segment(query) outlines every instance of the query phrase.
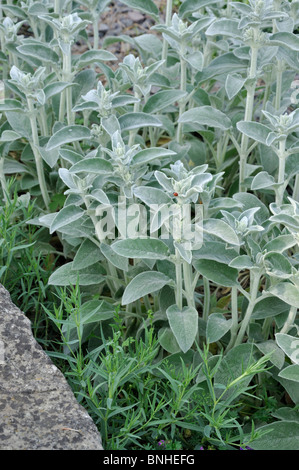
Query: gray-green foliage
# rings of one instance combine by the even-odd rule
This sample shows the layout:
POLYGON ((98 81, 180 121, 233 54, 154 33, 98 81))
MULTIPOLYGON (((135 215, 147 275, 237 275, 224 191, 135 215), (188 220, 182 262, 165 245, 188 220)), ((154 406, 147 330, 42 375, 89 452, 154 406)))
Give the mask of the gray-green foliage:
MULTIPOLYGON (((122 35, 120 40, 129 42, 139 55, 128 53, 116 67, 109 66, 118 59, 108 50, 100 49, 97 33, 91 43, 86 31, 90 24, 96 33, 101 13, 110 6, 108 1, 62 2, 6 2, 0 6, 0 30, 2 77, 5 87, 5 99, 1 101, 0 179, 4 200, 8 201, 7 175, 18 173, 18 189, 37 198, 40 214, 29 223, 47 228, 58 236, 67 261, 50 276, 49 284, 63 286, 78 284, 87 295, 103 297, 106 315, 93 315, 95 305, 87 304, 95 324, 102 325, 119 303, 130 334, 142 335, 147 310, 154 309, 153 323, 158 332, 160 352, 195 354, 196 343, 216 343, 228 357, 246 341, 257 345, 256 354, 262 357, 271 349, 269 360, 274 366, 273 376, 298 405, 298 344, 299 273, 298 269, 299 217, 298 71, 299 67, 298 2, 262 0, 251 0, 247 3, 212 0, 185 0, 172 16, 169 0, 165 23, 153 2, 129 0, 125 4, 150 15, 156 22, 153 33, 131 38, 122 35), (86 42, 88 50, 81 55, 71 54, 76 39, 86 42), (191 209, 187 232, 183 230, 183 208, 191 209), (24 23, 29 25, 33 34, 26 38, 18 33, 24 23), (53 202, 58 193, 64 193, 64 202, 57 208, 53 202), (163 236, 164 228, 172 227, 171 235, 163 236)), ((90 323, 82 323, 83 338, 88 338, 90 323)), ((283 421, 275 426, 279 432, 288 424, 283 421)), ((108 45, 116 39, 106 38, 104 44, 108 45)))

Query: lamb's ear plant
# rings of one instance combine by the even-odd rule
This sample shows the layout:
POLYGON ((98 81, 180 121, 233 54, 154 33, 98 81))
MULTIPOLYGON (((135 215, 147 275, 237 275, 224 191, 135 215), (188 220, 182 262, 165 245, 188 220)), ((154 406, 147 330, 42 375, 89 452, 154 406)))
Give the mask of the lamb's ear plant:
MULTIPOLYGON (((72 384, 81 400, 89 406, 111 448, 138 445, 139 437, 167 438, 169 432, 173 440, 184 427, 184 418, 202 440, 227 449, 241 445, 266 446, 267 436, 254 428, 243 436, 238 414, 233 412, 254 384, 269 378, 298 405, 298 306, 299 156, 298 131, 298 2, 251 0, 247 3, 216 0, 184 0, 173 13, 172 0, 167 1, 164 18, 153 1, 123 0, 123 4, 147 14, 156 22, 149 33, 136 36, 106 37, 101 48, 98 33, 99 16, 109 5, 108 0, 75 2, 61 0, 37 2, 2 2, 0 9, 1 75, 5 94, 0 104, 0 177, 3 206, 10 204, 12 186, 30 211, 30 198, 37 199, 30 223, 53 239, 65 261, 50 275, 48 285, 60 289, 61 305, 47 313, 63 338, 63 354, 56 352, 57 359, 68 359, 72 384), (133 380, 136 394, 144 400, 144 392, 136 382, 135 367, 147 383, 152 402, 141 401, 151 418, 146 419, 129 392, 133 380), (127 41, 134 49, 118 60, 107 47, 117 41, 127 41), (200 399, 194 415, 184 403, 195 404, 201 386, 206 400, 200 399), (76 55, 73 46, 78 39, 87 50, 76 55), (173 375, 180 370, 185 393, 173 375), (173 394, 164 388, 164 378, 171 383, 173 394), (119 395, 131 403, 118 405, 119 395), (166 358, 176 369, 166 367, 166 358), (8 177, 17 174, 12 184, 8 177), (21 35, 24 24, 28 33, 21 35), (170 405, 169 413, 161 408, 170 405)), ((289 422, 281 412, 272 432, 290 434, 293 418, 289 422)), ((7 270, 0 268, 3 279, 11 279, 7 270)))

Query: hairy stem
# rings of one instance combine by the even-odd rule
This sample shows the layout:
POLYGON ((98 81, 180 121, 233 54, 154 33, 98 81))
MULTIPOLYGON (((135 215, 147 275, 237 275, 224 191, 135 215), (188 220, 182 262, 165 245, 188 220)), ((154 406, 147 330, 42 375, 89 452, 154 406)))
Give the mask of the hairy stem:
POLYGON ((231 314, 232 322, 231 331, 230 329, 231 336, 230 341, 226 349, 226 352, 230 350, 232 347, 235 341, 237 335, 238 327, 238 289, 235 285, 233 288, 232 286, 231 297, 231 314))
POLYGON ((241 344, 243 340, 244 336, 249 324, 251 317, 255 304, 255 303, 258 293, 260 277, 260 274, 252 270, 250 272, 251 283, 250 281, 250 298, 249 302, 244 318, 241 323, 241 326, 238 333, 234 346, 241 344))
POLYGON ((209 280, 205 277, 203 277, 204 291, 204 296, 203 315, 203 319, 206 323, 207 322, 209 314, 210 308, 210 287, 209 280))
POLYGON ((279 143, 278 157, 279 157, 278 182, 281 186, 277 188, 276 193, 276 199, 275 201, 278 206, 282 205, 284 192, 285 187, 283 183, 284 183, 285 179, 285 166, 287 153, 286 150, 286 139, 282 139, 279 143))
MULTIPOLYGON (((135 96, 135 97, 139 99, 139 101, 134 103, 134 113, 136 113, 140 111, 140 102, 141 96, 140 94, 136 89, 134 94, 135 96)), ((134 129, 129 132, 129 138, 128 145, 130 148, 133 144, 134 146, 135 137, 137 132, 138 131, 134 129)))
POLYGON ((297 313, 297 308, 293 306, 290 309, 287 320, 286 321, 280 332, 280 333, 284 333, 287 334, 292 327, 294 325, 297 313))
POLYGON ((39 142, 35 112, 35 110, 32 98, 27 97, 27 102, 29 113, 29 117, 31 126, 32 136, 32 141, 31 145, 35 160, 37 172, 38 179, 43 199, 47 210, 49 209, 50 198, 49 197, 45 179, 44 171, 43 166, 43 161, 41 155, 39 151, 39 142))
POLYGON ((298 203, 299 201, 299 174, 297 174, 295 180, 293 192, 293 199, 297 201, 298 203))
MULTIPOLYGON (((166 11, 165 22, 166 26, 170 26, 171 22, 172 10, 172 0, 167 0, 166 11)), ((162 60, 165 60, 165 67, 166 65, 167 54, 168 48, 168 43, 165 38, 163 38, 162 55, 162 60)))
MULTIPOLYGON (((252 83, 247 87, 247 93, 244 122, 245 120, 247 122, 252 121, 253 113, 254 102, 256 81, 257 58, 259 47, 251 47, 251 56, 249 78, 252 79, 252 83)), ((245 184, 246 170, 246 166, 248 154, 248 144, 249 138, 244 134, 242 134, 241 144, 240 149, 240 161, 239 192, 246 191, 245 184)))
POLYGON ((4 170, 4 156, 0 158, 0 181, 3 194, 5 203, 6 202, 8 202, 8 191, 5 177, 4 170))
POLYGON ((93 33, 94 41, 93 48, 94 50, 98 50, 99 48, 99 33, 98 28, 99 18, 98 16, 94 11, 93 16, 93 33))
POLYGON ((184 284, 185 288, 186 296, 187 303, 189 307, 191 307, 195 308, 194 291, 193 287, 192 270, 192 265, 188 263, 184 260, 183 263, 184 284))
MULTIPOLYGON (((180 90, 186 92, 187 80, 187 63, 185 59, 183 57, 185 53, 185 45, 183 44, 181 45, 180 62, 181 67, 180 82, 180 90)), ((179 122, 177 128, 177 142, 182 145, 183 136, 182 127, 182 123, 179 122)), ((180 100, 179 107, 179 114, 178 119, 181 117, 185 110, 186 105, 186 101, 185 98, 184 98, 180 100)))
POLYGON ((176 298, 176 303, 180 310, 182 310, 183 306, 183 290, 182 281, 183 283, 182 274, 182 263, 180 254, 178 250, 177 249, 175 250, 176 254, 176 266, 175 264, 176 270, 176 294, 175 292, 176 298))

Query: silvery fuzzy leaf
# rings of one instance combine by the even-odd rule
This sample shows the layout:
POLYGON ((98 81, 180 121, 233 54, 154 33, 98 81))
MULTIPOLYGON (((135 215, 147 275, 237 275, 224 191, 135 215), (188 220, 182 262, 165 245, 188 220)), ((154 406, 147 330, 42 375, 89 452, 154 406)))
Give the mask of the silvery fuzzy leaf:
POLYGON ((155 205, 159 205, 159 206, 172 203, 172 199, 163 191, 157 188, 146 186, 138 186, 140 187, 135 187, 133 190, 134 195, 142 201, 149 206, 155 205))
MULTIPOLYGON (((3 164, 3 168, 2 170, 4 174, 9 175, 7 174, 26 173, 30 173, 30 169, 21 163, 13 159, 8 158, 4 158, 3 164)), ((14 132, 12 131, 6 131, 9 132, 14 132)))
POLYGON ((68 149, 59 149, 59 154, 61 157, 63 159, 67 161, 73 165, 74 164, 83 159, 83 155, 80 154, 72 150, 68 149))
POLYGON ((238 93, 243 87, 246 81, 246 78, 244 78, 239 74, 228 74, 226 80, 225 84, 225 88, 227 95, 230 100, 235 97, 238 93))
POLYGON ((122 0, 122 4, 123 3, 131 8, 142 12, 147 14, 153 18, 157 21, 159 21, 159 10, 155 3, 151 0, 147 0, 145 3, 144 0, 122 0))
POLYGON ((117 241, 110 246, 117 254, 129 258, 164 259, 168 259, 169 255, 169 251, 167 245, 163 241, 158 239, 144 238, 138 238, 134 239, 126 239, 117 241))
POLYGON ((212 219, 205 220, 203 224, 203 228, 204 232, 206 232, 219 238, 230 244, 239 246, 240 242, 238 237, 232 227, 222 220, 216 219, 210 218, 212 219))
POLYGON ((128 258, 126 258, 116 254, 112 249, 110 245, 103 243, 101 243, 100 249, 106 259, 116 267, 126 272, 128 271, 129 267, 129 265, 128 258))
POLYGON ((187 96, 187 93, 182 91, 176 90, 163 90, 156 93, 149 97, 149 98, 144 106, 143 111, 145 113, 155 113, 167 107, 177 101, 187 96))
POLYGON ((154 271, 147 271, 139 274, 128 284, 124 292, 122 299, 122 305, 126 305, 131 303, 135 301, 148 294, 153 293, 159 290, 166 285, 173 283, 172 279, 162 273, 154 271))
POLYGON ((22 136, 17 133, 17 132, 10 130, 6 130, 1 134, 0 141, 1 142, 11 142, 20 139, 22 136))
POLYGON ((158 211, 157 209, 156 211, 154 207, 151 207, 151 212, 150 233, 155 233, 168 221, 171 216, 171 212, 169 209, 169 203, 165 204, 159 205, 158 211))
POLYGON ((259 429, 263 434, 252 442, 250 445, 252 449, 257 450, 266 450, 270 451, 279 449, 280 450, 297 450, 298 447, 297 444, 299 437, 299 423, 293 421, 284 420, 280 421, 276 421, 271 424, 263 425, 259 429))
POLYGON ((294 51, 299 51, 299 38, 297 34, 286 32, 279 32, 272 34, 269 38, 269 42, 275 45, 282 46, 286 47, 294 51))
POLYGON ((98 110, 99 106, 97 102, 93 101, 85 101, 85 102, 75 105, 72 109, 73 112, 78 112, 87 110, 91 111, 96 110, 98 110))
POLYGON ((204 241, 204 242, 201 248, 193 251, 193 259, 207 259, 214 260, 220 263, 227 264, 234 260, 237 255, 237 251, 231 248, 227 248, 226 244, 218 241, 204 241))
POLYGON ((278 375, 278 376, 288 380, 295 381, 293 382, 299 383, 299 366, 298 364, 294 364, 286 367, 283 369, 281 371, 278 375))
POLYGON ((6 99, 4 102, 0 103, 0 112, 14 111, 23 110, 23 107, 21 102, 17 100, 13 99, 6 99))
POLYGON ((164 327, 159 329, 158 334, 158 339, 160 344, 164 350, 168 352, 172 355, 176 353, 181 352, 181 349, 170 327, 164 327))
POLYGON ((190 242, 181 243, 177 241, 174 241, 174 246, 178 251, 181 257, 182 258, 189 264, 191 264, 192 260, 192 246, 190 242))
POLYGON ((208 28, 205 32, 206 36, 216 36, 218 35, 227 36, 240 39, 242 36, 242 34, 239 28, 239 21, 237 20, 225 18, 221 18, 221 19, 214 21, 208 28))
POLYGON ((119 121, 115 115, 111 115, 110 117, 104 118, 101 119, 101 124, 102 126, 112 139, 112 137, 116 132, 121 132, 120 124, 119 121))
POLYGON ((220 340, 230 329, 232 325, 232 319, 227 320, 223 314, 219 313, 211 313, 208 318, 206 332, 207 342, 210 344, 220 340))
POLYGON ((82 160, 76 163, 71 167, 69 171, 73 174, 83 172, 97 174, 106 174, 111 173, 113 172, 113 168, 112 164, 108 161, 101 158, 95 157, 91 158, 85 158, 82 160))
POLYGON ((275 336, 276 341, 278 345, 292 361, 293 363, 298 364, 299 364, 299 338, 287 334, 281 333, 276 333, 275 336))
POLYGON ((292 265, 285 256, 279 253, 268 252, 264 257, 264 264, 267 274, 282 279, 289 279, 292 273, 292 265))
POLYGON ((60 168, 58 171, 60 177, 69 189, 77 189, 77 186, 74 181, 73 178, 68 169, 64 168, 60 168))
POLYGON ((186 1, 182 2, 179 8, 179 12, 178 13, 181 18, 184 18, 188 16, 201 9, 210 5, 214 5, 218 3, 222 0, 184 0, 186 1))
POLYGON ((87 127, 79 125, 73 125, 67 126, 62 128, 52 135, 48 142, 47 146, 47 150, 52 150, 65 144, 86 139, 90 139, 91 136, 90 131, 87 127))
POLYGON ((249 209, 253 207, 260 207, 260 209, 256 214, 255 218, 257 222, 257 223, 261 224, 269 218, 269 212, 265 204, 262 203, 255 195, 248 193, 237 193, 233 195, 233 199, 243 204, 243 209, 245 210, 249 209))
POLYGON ((50 47, 42 43, 28 44, 24 42, 24 43, 16 48, 21 53, 26 56, 31 56, 40 60, 46 64, 56 65, 60 62, 60 58, 56 52, 50 47))
POLYGON ((186 55, 184 58, 191 66, 194 70, 196 70, 200 72, 202 71, 204 62, 204 58, 202 52, 198 51, 194 51, 186 55))
POLYGON ((290 17, 286 18, 281 21, 276 21, 276 27, 279 33, 280 32, 284 32, 293 33, 294 27, 294 19, 290 17))
POLYGON ((177 154, 173 151, 162 147, 154 147, 150 148, 147 148, 139 151, 133 156, 131 161, 131 165, 136 166, 143 165, 157 159, 168 157, 176 155, 177 154))
POLYGON ((235 72, 239 73, 247 71, 248 65, 249 56, 243 59, 238 58, 233 52, 227 52, 229 53, 222 54, 211 61, 208 67, 204 68, 202 72, 198 72, 195 77, 196 83, 199 84, 203 83, 212 78, 220 76, 225 76, 229 73, 235 72))
POLYGON ((273 295, 279 298, 288 304, 294 307, 299 308, 299 292, 297 287, 289 282, 281 282, 276 285, 269 288, 268 291, 269 292, 273 295))
POLYGON ((103 190, 99 188, 92 191, 88 196, 88 197, 97 201, 101 203, 102 204, 109 206, 110 205, 110 201, 106 194, 103 190))
POLYGON ((73 269, 73 264, 74 263, 70 262, 58 268, 50 277, 48 281, 49 285, 65 286, 76 285, 78 281, 80 286, 87 286, 97 284, 97 285, 105 281, 105 272, 102 267, 100 263, 95 264, 87 268, 83 269, 77 271, 73 269))
POLYGON ((80 56, 77 62, 76 61, 76 66, 81 68, 81 67, 99 62, 106 61, 115 61, 116 57, 111 52, 104 50, 89 50, 80 55, 80 56))
POLYGON ((21 113, 20 111, 7 111, 6 114, 6 118, 13 130, 20 135, 20 136, 25 137, 30 141, 32 142, 32 132, 31 128, 30 121, 25 113, 21 113))
POLYGON ((166 314, 168 318, 170 327, 182 351, 186 353, 192 346, 196 337, 198 328, 198 314, 195 308, 189 307, 184 307, 181 311, 177 305, 173 305, 167 308, 166 314))
POLYGON ((232 2, 231 6, 238 11, 242 15, 248 15, 252 13, 252 9, 251 6, 240 2, 232 2))
MULTIPOLYGON (((20 6, 16 5, 2 4, 1 7, 4 11, 8 11, 10 13, 14 16, 18 18, 28 19, 26 13, 20 6)), ((4 21, 8 19, 7 18, 12 21, 10 17, 8 15, 4 20, 4 21)))
POLYGON ((119 117, 119 124, 122 131, 126 130, 130 130, 137 129, 144 127, 162 127, 162 122, 155 117, 142 112, 131 112, 123 115, 119 117))
POLYGON ((275 252, 282 253, 286 250, 292 247, 296 244, 296 240, 293 234, 287 235, 281 235, 268 242, 263 246, 263 250, 267 250, 265 251, 270 252, 272 251, 275 252))
POLYGON ((127 95, 122 95, 114 96, 112 99, 111 103, 113 108, 116 108, 125 106, 129 104, 133 104, 141 101, 140 100, 140 99, 136 97, 129 94, 125 94, 127 95))
POLYGON ((260 172, 254 177, 251 185, 251 189, 254 190, 265 189, 265 188, 269 189, 273 189, 278 186, 273 176, 268 174, 266 171, 261 171, 263 172, 260 172))
POLYGON ((210 127, 219 128, 223 130, 227 130, 231 128, 231 122, 229 118, 223 113, 219 110, 210 106, 202 106, 193 108, 183 113, 177 122, 184 123, 189 123, 201 125, 206 125, 210 127))
POLYGON ((34 93, 34 95, 33 95, 42 106, 45 104, 46 100, 46 98, 43 90, 39 90, 38 92, 34 93))
POLYGON ((255 266, 255 265, 251 259, 250 256, 246 255, 242 255, 238 256, 229 263, 229 266, 235 268, 239 270, 250 269, 255 266))
POLYGON ((90 239, 85 239, 82 243, 77 251, 72 263, 72 270, 80 270, 88 267, 93 265, 99 261, 103 259, 102 253, 97 245, 93 243, 90 239))
POLYGON ((55 166, 59 158, 59 154, 58 149, 51 150, 49 151, 44 147, 38 147, 39 149, 39 151, 44 161, 52 168, 55 166))
POLYGON ((241 132, 245 134, 246 136, 251 138, 266 145, 267 145, 267 140, 268 136, 271 132, 271 129, 263 124, 256 122, 243 121, 239 121, 237 124, 237 129, 241 132))
POLYGON ((63 208, 57 213, 52 221, 50 228, 50 233, 57 231, 66 225, 68 225, 82 217, 84 215, 85 211, 76 205, 72 204, 63 208))
POLYGON ((70 86, 73 86, 74 84, 66 82, 53 82, 55 83, 51 83, 45 86, 43 90, 45 94, 46 100, 46 101, 53 96, 54 96, 61 93, 63 90, 70 86))
POLYGON ((238 270, 225 264, 212 260, 202 259, 198 259, 193 261, 193 265, 198 272, 211 281, 221 286, 230 287, 238 286, 238 270))

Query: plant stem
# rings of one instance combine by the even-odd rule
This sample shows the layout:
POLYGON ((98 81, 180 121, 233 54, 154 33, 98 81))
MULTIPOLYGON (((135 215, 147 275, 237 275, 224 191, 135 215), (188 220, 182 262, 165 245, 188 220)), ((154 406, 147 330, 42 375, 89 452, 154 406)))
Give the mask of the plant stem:
POLYGON ((192 272, 192 265, 188 263, 184 259, 183 264, 184 284, 186 293, 186 297, 187 301, 189 307, 191 307, 195 308, 194 291, 193 287, 192 272))
MULTIPOLYGON (((70 82, 72 81, 71 62, 71 46, 72 45, 68 44, 68 50, 67 54, 64 55, 63 60, 63 64, 64 70, 63 70, 65 81, 70 82)), ((67 87, 65 91, 66 95, 67 120, 69 126, 70 125, 74 123, 74 114, 72 111, 72 87, 67 87)))
POLYGON ((182 263, 180 254, 177 247, 175 251, 176 255, 176 265, 175 263, 176 271, 176 303, 180 310, 182 310, 183 306, 183 301, 182 280, 182 263))
POLYGON ((32 141, 31 145, 35 160, 38 178, 39 183, 43 199, 47 210, 49 209, 50 198, 49 197, 46 184, 43 166, 43 163, 41 155, 39 151, 39 143, 37 127, 36 119, 35 114, 35 110, 32 98, 27 97, 27 102, 31 127, 32 135, 32 141))
POLYGON ((99 46, 99 33, 98 28, 99 18, 95 11, 94 13, 93 11, 93 33, 94 41, 93 48, 94 50, 98 50, 99 46))
POLYGON ((210 289, 209 280, 205 277, 203 275, 204 292, 204 296, 203 315, 203 319, 206 323, 207 322, 209 314, 210 308, 210 289))
POLYGON ((276 203, 279 207, 282 204, 283 200, 284 190, 285 188, 283 182, 284 184, 285 178, 285 173, 286 151, 286 140, 285 138, 279 141, 278 159, 279 157, 279 159, 278 181, 277 181, 281 186, 277 188, 276 193, 276 203))
MULTIPOLYGON (((128 146, 131 147, 134 143, 135 138, 137 131, 134 129, 129 132, 129 137, 128 146)), ((134 103, 134 110, 133 108, 134 113, 136 113, 140 111, 140 101, 134 103)), ((136 90, 135 89, 134 96, 140 100, 141 98, 141 97, 140 93, 136 90)))
MULTIPOLYGON (((247 93, 244 122, 245 121, 247 122, 252 121, 254 101, 256 82, 257 58, 259 47, 251 47, 251 57, 250 66, 249 79, 252 79, 252 83, 249 84, 247 88, 247 93)), ((241 144, 240 149, 240 167, 239 192, 246 191, 244 180, 246 176, 246 166, 248 154, 248 144, 249 138, 244 134, 242 134, 241 144)))
POLYGON ((287 334, 292 327, 294 325, 297 313, 297 308, 293 306, 290 309, 288 317, 283 327, 280 332, 280 333, 284 333, 287 334))
POLYGON ((281 102, 282 86, 282 77, 284 69, 284 61, 279 59, 277 59, 277 69, 276 78, 277 76, 276 84, 275 103, 275 109, 278 111, 280 107, 281 102))
POLYGON ((235 341, 237 335, 238 327, 238 300, 237 302, 238 296, 238 289, 235 285, 233 288, 232 286, 231 297, 231 312, 232 324, 230 332, 231 332, 231 336, 230 341, 226 349, 227 353, 232 347, 235 341))
POLYGON ((60 14, 60 0, 54 0, 54 11, 56 14, 60 14))
POLYGON ((2 157, 0 157, 0 181, 3 194, 5 203, 9 202, 8 201, 8 191, 5 177, 4 170, 4 156, 2 157))
MULTIPOLYGON (((171 22, 172 10, 172 0, 167 0, 166 11, 165 22, 166 26, 170 26, 171 22)), ((167 53, 168 49, 168 43, 165 38, 163 38, 162 55, 162 60, 165 60, 165 64, 164 65, 166 66, 167 53)))
POLYGON ((295 180, 293 192, 292 196, 295 201, 299 202, 299 174, 297 174, 295 180))
POLYGON ((252 269, 250 272, 250 280, 251 278, 250 287, 250 297, 249 304, 246 311, 244 318, 241 323, 241 326, 238 333, 234 346, 236 346, 242 343, 245 333, 249 324, 250 320, 255 304, 255 303, 258 293, 260 277, 260 273, 252 269))
MULTIPOLYGON (((183 42, 181 46, 180 57, 181 72, 180 77, 180 90, 186 92, 187 80, 187 63, 183 56, 184 56, 186 47, 184 43, 183 42)), ((182 144, 183 137, 182 128, 182 123, 179 122, 177 128, 177 143, 182 144)), ((180 99, 179 108, 179 114, 178 119, 181 117, 185 110, 186 102, 185 98, 180 99)))

